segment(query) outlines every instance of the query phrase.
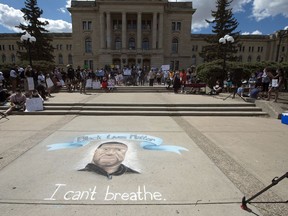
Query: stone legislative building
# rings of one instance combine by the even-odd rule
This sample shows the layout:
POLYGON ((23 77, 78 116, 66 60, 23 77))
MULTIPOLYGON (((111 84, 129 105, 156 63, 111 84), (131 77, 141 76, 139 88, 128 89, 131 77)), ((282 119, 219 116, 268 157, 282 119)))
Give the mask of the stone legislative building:
POLYGON ((144 68, 153 66, 158 67, 164 64, 179 65, 180 61, 183 66, 191 65, 191 50, 187 48, 187 42, 190 43, 191 32, 192 16, 195 11, 192 7, 192 2, 168 2, 168 0, 141 0, 143 1, 127 0, 122 1, 116 0, 99 0, 95 1, 72 1, 70 11, 71 11, 73 32, 72 34, 73 54, 76 65, 85 61, 91 66, 100 67, 104 65, 120 65, 138 66, 144 68))
MULTIPOLYGON (((65 68, 67 64, 71 64, 75 67, 85 65, 94 70, 102 68, 106 65, 116 65, 120 67, 127 66, 137 66, 149 71, 151 67, 159 68, 163 65, 170 65, 170 68, 175 70, 200 65, 203 61, 199 54, 207 43, 203 40, 210 35, 200 34, 193 34, 191 27, 193 20, 193 14, 198 12, 193 7, 193 2, 170 2, 166 0, 106 0, 84 1, 72 0, 70 10, 72 21, 72 33, 50 33, 53 39, 52 44, 54 48, 55 64, 61 68, 65 68)), ((281 30, 270 35, 241 35, 238 50, 237 56, 239 62, 284 61, 288 61, 288 30, 281 30)), ((16 42, 20 40, 21 34, 0 34, 0 64, 11 63, 17 63, 18 59, 17 55, 18 47, 16 42)))

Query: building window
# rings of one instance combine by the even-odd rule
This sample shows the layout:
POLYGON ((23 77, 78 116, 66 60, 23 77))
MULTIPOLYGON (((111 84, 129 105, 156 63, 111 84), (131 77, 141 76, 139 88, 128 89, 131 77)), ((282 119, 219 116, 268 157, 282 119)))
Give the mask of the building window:
POLYGON ((122 43, 120 38, 118 36, 115 40, 115 48, 116 50, 120 50, 122 47, 122 43))
POLYGON ((261 61, 261 57, 262 56, 258 55, 256 61, 259 62, 261 61))
POLYGON ((242 62, 243 61, 243 57, 241 56, 239 56, 238 59, 239 62, 242 62))
POLYGON ((5 63, 6 61, 6 57, 3 53, 2 58, 2 63, 5 63))
POLYGON ((130 30, 138 28, 137 27, 137 21, 135 20, 128 20, 127 23, 127 28, 130 30))
POLYGON ((73 62, 73 58, 71 54, 69 54, 68 57, 68 64, 71 64, 72 66, 73 62))
POLYGON ((250 56, 249 55, 247 61, 250 62, 252 61, 252 57, 250 56))
POLYGON ((9 50, 14 50, 14 45, 9 45, 8 48, 9 46, 9 50))
POLYGON ((282 46, 282 52, 285 52, 285 46, 282 46))
POLYGON ((135 49, 135 39, 134 38, 130 38, 128 44, 129 42, 129 47, 128 45, 129 49, 135 49))
POLYGON ((82 27, 84 31, 91 30, 92 28, 92 22, 90 21, 83 21, 82 23, 82 27))
POLYGON ((58 59, 58 64, 63 64, 63 58, 62 54, 59 54, 58 59))
POLYGON ((71 52, 72 48, 72 45, 71 44, 67 44, 66 46, 66 50, 70 50, 71 52))
POLYGON ((249 52, 254 52, 254 47, 252 46, 253 47, 249 46, 249 52))
POLYGON ((85 52, 88 53, 92 53, 92 42, 90 38, 86 38, 85 41, 85 52))
POLYGON ((122 20, 113 20, 113 29, 116 30, 121 30, 122 28, 122 20))
POLYGON ((14 54, 12 54, 11 57, 11 62, 14 63, 16 62, 16 58, 14 54))
POLYGON ((245 46, 242 46, 242 52, 245 52, 245 46))
POLYGON ((151 30, 151 22, 152 24, 151 20, 142 20, 142 29, 145 30, 151 30))
POLYGON ((176 22, 172 22, 172 31, 181 31, 181 22, 177 21, 176 22))
POLYGON ((142 49, 145 50, 149 50, 149 40, 146 38, 144 38, 142 42, 142 49))
POLYGON ((93 60, 84 60, 84 66, 86 69, 90 69, 93 70, 93 60))
POLYGON ((172 53, 178 53, 178 43, 179 45, 178 39, 174 38, 172 41, 172 53))
POLYGON ((193 45, 192 47, 192 51, 193 51, 197 52, 198 50, 198 45, 193 45))
POLYGON ((192 65, 196 65, 196 55, 193 55, 192 58, 192 65))

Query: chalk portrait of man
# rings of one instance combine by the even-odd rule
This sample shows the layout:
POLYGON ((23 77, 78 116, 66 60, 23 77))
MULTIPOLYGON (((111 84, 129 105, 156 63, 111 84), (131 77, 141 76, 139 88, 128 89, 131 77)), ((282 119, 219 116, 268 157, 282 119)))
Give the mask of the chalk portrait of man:
POLYGON ((85 168, 78 170, 81 171, 87 171, 96 173, 100 175, 106 176, 108 179, 112 179, 112 176, 119 176, 125 174, 140 173, 128 167, 121 163, 125 160, 125 156, 128 149, 128 146, 123 143, 114 141, 110 142, 107 142, 103 143, 95 150, 93 158, 91 163, 88 163, 85 168))

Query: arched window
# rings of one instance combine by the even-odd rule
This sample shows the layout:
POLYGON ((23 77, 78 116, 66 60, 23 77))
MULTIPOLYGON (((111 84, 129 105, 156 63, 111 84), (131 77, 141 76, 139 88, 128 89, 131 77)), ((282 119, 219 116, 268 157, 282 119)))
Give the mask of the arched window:
POLYGON ((122 47, 122 43, 120 38, 118 36, 115 40, 115 48, 116 50, 120 50, 122 47))
POLYGON ((5 63, 6 61, 6 57, 3 53, 2 58, 2 63, 5 63))
POLYGON ((177 38, 174 38, 172 41, 172 53, 178 53, 178 46, 179 42, 177 38))
POLYGON ((58 59, 58 64, 63 64, 63 58, 62 54, 59 54, 58 59))
POLYGON ((73 58, 71 54, 69 54, 68 57, 68 64, 69 64, 73 65, 73 58))
POLYGON ((261 61, 261 57, 262 56, 258 55, 256 61, 259 62, 261 61))
POLYGON ((196 65, 196 55, 193 55, 192 58, 192 65, 196 65))
POLYGON ((85 41, 85 52, 87 53, 91 53, 92 51, 92 42, 91 38, 86 38, 85 41))
POLYGON ((14 54, 12 54, 11 57, 11 62, 14 63, 16 62, 16 58, 14 54))
POLYGON ((129 49, 135 49, 135 38, 130 38, 128 44, 129 49))
POLYGON ((149 50, 149 42, 148 38, 144 38, 142 42, 142 49, 145 50, 149 50))
POLYGON ((247 61, 250 62, 252 61, 252 57, 250 56, 249 55, 247 61))

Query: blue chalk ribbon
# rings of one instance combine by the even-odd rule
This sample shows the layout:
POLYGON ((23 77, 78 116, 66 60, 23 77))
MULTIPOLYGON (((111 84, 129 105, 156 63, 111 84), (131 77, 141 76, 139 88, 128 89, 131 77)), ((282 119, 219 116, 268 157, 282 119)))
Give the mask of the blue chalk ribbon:
POLYGON ((146 150, 160 151, 173 152, 181 155, 181 151, 188 151, 186 148, 178 146, 166 145, 162 145, 163 141, 163 140, 157 137, 152 136, 143 134, 139 134, 117 133, 107 133, 105 134, 96 134, 80 136, 75 138, 72 142, 64 143, 59 143, 48 145, 47 146, 49 151, 59 150, 64 149, 73 149, 81 147, 88 145, 91 141, 100 140, 127 140, 136 141, 140 142, 140 147, 141 147, 146 150))

